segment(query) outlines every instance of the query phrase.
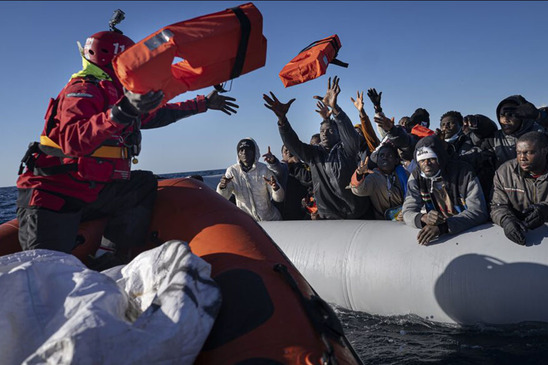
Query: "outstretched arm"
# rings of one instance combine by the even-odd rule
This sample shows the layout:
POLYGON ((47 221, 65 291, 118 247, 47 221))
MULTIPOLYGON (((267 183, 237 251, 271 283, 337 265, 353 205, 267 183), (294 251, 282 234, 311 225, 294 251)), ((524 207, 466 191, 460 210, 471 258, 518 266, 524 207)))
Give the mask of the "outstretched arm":
POLYGON ((263 99, 265 102, 264 106, 273 111, 278 118, 278 124, 280 135, 284 144, 292 154, 296 156, 301 160, 305 162, 313 161, 314 156, 313 147, 300 141, 297 135, 289 123, 287 119, 286 115, 291 105, 296 99, 292 99, 287 103, 281 103, 271 91, 269 96, 263 93, 263 99))
POLYGON ((360 93, 358 90, 356 101, 351 97, 350 99, 358 110, 361 124, 361 128, 365 138, 369 151, 373 151, 380 143, 380 141, 376 134, 374 130, 370 119, 366 113, 364 109, 363 95, 363 91, 360 93))
POLYGON ((217 91, 213 91, 205 97, 200 95, 193 99, 184 102, 176 103, 170 103, 159 109, 155 112, 145 116, 142 121, 141 129, 148 129, 157 128, 165 126, 192 115, 203 112, 209 109, 215 110, 219 110, 229 115, 237 112, 238 105, 233 102, 237 100, 231 97, 219 95, 217 91))

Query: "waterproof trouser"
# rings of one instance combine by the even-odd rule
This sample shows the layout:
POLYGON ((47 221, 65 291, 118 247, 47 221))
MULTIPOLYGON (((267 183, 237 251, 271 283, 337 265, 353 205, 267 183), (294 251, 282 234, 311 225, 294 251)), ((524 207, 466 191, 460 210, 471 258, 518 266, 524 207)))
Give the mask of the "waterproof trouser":
POLYGON ((114 247, 118 250, 126 251, 131 247, 143 245, 146 239, 146 235, 151 218, 157 190, 157 179, 150 171, 132 171, 130 180, 121 180, 107 184, 100 193, 97 200, 88 204, 82 203, 81 209, 74 209, 74 203, 69 211, 54 211, 38 207, 24 206, 22 199, 18 200, 17 216, 19 223, 19 241, 23 250, 42 249, 48 249, 70 253, 77 244, 77 235, 79 224, 84 221, 107 217, 108 221, 102 239, 101 246, 114 247))

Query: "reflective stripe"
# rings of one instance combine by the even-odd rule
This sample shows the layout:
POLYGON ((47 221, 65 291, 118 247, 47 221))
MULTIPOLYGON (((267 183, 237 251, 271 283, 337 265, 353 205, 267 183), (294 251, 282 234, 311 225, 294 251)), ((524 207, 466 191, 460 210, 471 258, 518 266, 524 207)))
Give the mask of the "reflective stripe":
MULTIPOLYGON (((92 157, 105 158, 111 158, 126 159, 130 158, 127 147, 109 146, 101 146, 90 155, 88 155, 92 157)), ((56 143, 46 136, 42 135, 40 138, 40 144, 44 146, 55 148, 61 150, 61 147, 56 143)))

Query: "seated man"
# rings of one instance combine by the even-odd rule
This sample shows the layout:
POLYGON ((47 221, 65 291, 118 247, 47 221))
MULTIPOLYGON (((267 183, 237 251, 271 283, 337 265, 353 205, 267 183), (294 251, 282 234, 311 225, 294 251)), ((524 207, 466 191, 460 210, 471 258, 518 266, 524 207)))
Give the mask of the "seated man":
POLYGON ((328 88, 325 97, 315 97, 331 109, 333 120, 325 119, 320 126, 320 135, 321 141, 319 146, 314 146, 301 142, 289 123, 286 116, 290 106, 295 99, 290 100, 287 104, 281 103, 271 91, 270 96, 264 95, 265 106, 273 111, 278 118, 279 131, 284 145, 296 156, 310 166, 313 185, 313 193, 317 206, 319 219, 362 219, 369 209, 369 199, 355 196, 346 188, 357 165, 357 155, 359 151, 359 140, 358 135, 348 117, 337 104, 337 99, 340 89, 338 83, 339 79, 335 77, 332 85, 329 77, 328 88))
POLYGON ((237 150, 238 162, 227 169, 216 189, 219 194, 228 199, 234 194, 236 205, 250 215, 257 221, 264 221, 281 220, 281 215, 277 208, 273 205, 272 200, 278 202, 282 202, 284 198, 284 190, 278 183, 274 176, 276 174, 267 168, 265 164, 258 161, 260 155, 259 148, 256 143, 252 138, 246 138, 239 141, 237 145, 237 150))
POLYGON ((404 167, 400 165, 399 155, 395 147, 389 143, 383 143, 377 150, 373 152, 371 159, 376 163, 378 167, 372 170, 368 169, 369 157, 362 161, 354 173, 351 180, 350 185, 352 192, 358 196, 369 196, 374 209, 375 219, 381 220, 385 219, 390 220, 401 220, 401 209, 407 190, 407 182, 409 174, 404 167))
POLYGON ((456 234, 485 222, 488 218, 486 203, 480 184, 470 165, 460 161, 452 161, 448 164, 448 156, 439 137, 433 135, 422 138, 416 145, 415 158, 418 165, 409 178, 407 195, 403 205, 403 218, 406 224, 420 229, 417 239, 419 244, 426 245, 436 238, 444 234, 456 234), (424 207, 427 213, 421 212, 424 207))
POLYGON ((517 158, 508 161, 499 167, 495 174, 493 185, 493 195, 491 203, 491 217, 494 223, 503 227, 505 235, 514 242, 521 245, 526 245, 525 233, 529 230, 535 229, 543 225, 548 219, 548 165, 547 161, 548 143, 548 138, 544 133, 533 131, 523 135, 518 139, 516 147, 517 158))

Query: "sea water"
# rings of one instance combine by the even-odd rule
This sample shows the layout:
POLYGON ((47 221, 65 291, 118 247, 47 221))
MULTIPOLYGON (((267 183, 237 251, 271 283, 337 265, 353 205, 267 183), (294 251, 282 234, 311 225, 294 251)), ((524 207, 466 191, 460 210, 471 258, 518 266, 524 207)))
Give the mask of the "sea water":
MULTIPOLYGON (((482 324, 464 327, 431 322, 412 315, 385 317, 347 310, 336 306, 335 311, 341 320, 346 336, 365 364, 479 364, 548 364, 548 323, 524 323, 508 326, 491 326, 482 324)), ((17 192, 15 187, 0 188, 0 224, 15 218, 15 203, 17 192)), ((204 177, 223 174, 224 170, 210 170, 160 175, 163 179, 194 175, 200 175, 204 177)))

